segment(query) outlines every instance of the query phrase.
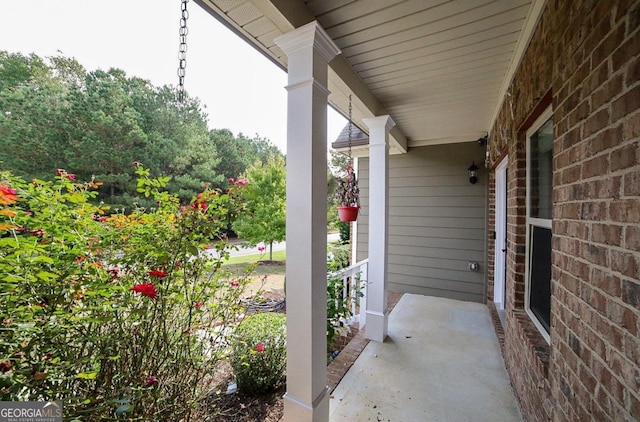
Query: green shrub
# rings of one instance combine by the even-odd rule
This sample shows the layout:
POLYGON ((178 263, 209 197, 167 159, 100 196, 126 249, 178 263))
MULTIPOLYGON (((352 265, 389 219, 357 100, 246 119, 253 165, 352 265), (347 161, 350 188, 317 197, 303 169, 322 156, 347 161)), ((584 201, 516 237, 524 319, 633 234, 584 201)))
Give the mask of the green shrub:
POLYGON ((339 230, 340 236, 340 241, 342 244, 346 244, 350 243, 351 235, 350 230, 351 226, 349 222, 345 222, 339 221, 336 224, 339 230))
POLYGON ((354 316, 350 306, 356 299, 364 296, 361 286, 361 273, 356 273, 354 282, 345 293, 345 287, 342 278, 330 276, 327 281, 327 345, 332 344, 338 334, 344 330, 348 330, 348 326, 345 321, 354 316))
MULTIPOLYGON (((74 176, 59 168, 55 182, 35 180, 29 183, 0 171, 0 400, 62 400, 66 420, 102 421, 122 417, 128 420, 187 420, 207 392, 203 388, 208 375, 227 352, 227 341, 224 335, 234 325, 241 308, 242 289, 248 275, 234 276, 221 269, 221 260, 202 253, 234 207, 233 194, 205 190, 187 206, 182 206, 176 197, 160 191, 169 179, 152 179, 142 166, 137 166, 139 194, 154 200, 155 209, 135 208, 130 215, 119 212, 106 216, 106 207, 92 205, 89 200, 95 197, 99 182, 79 183, 74 176)), ((218 241, 216 248, 223 256, 230 246, 218 241)))
POLYGON ((335 272, 343 269, 348 267, 350 263, 350 244, 344 244, 338 245, 334 244, 330 244, 328 247, 327 268, 329 272, 335 272))
POLYGON ((241 322, 237 328, 231 341, 231 364, 233 368, 239 390, 251 394, 268 392, 280 386, 285 377, 286 363, 286 315, 275 313, 258 313, 250 316, 241 322))

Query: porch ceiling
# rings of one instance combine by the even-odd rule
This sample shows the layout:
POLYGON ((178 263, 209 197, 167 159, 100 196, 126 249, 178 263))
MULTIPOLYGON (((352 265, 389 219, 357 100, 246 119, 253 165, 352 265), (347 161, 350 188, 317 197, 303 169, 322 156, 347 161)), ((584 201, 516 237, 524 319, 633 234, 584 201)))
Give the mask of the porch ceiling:
POLYGON ((287 57, 273 41, 277 36, 315 20, 319 22, 343 52, 330 63, 329 84, 329 102, 346 116, 348 94, 354 94, 353 112, 355 124, 366 132, 362 118, 389 113, 397 125, 391 133, 392 153, 406 152, 407 147, 476 140, 488 132, 546 0, 222 0, 221 0, 195 0, 203 7, 282 68, 287 68, 287 57))

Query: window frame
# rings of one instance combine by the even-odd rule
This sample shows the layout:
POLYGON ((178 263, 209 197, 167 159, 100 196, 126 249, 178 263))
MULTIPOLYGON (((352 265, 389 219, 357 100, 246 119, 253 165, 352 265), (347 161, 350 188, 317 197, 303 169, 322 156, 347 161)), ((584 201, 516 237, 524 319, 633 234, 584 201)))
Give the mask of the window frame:
MULTIPOLYGON (((530 309, 531 281, 531 270, 533 235, 532 226, 544 228, 552 230, 552 223, 553 219, 536 218, 530 217, 531 213, 531 145, 531 138, 548 120, 553 118, 553 111, 550 105, 538 117, 526 132, 526 226, 525 284, 525 311, 548 344, 550 344, 550 334, 530 309)), ((550 178, 553 180, 553 173, 550 178)), ((551 305, 551 296, 549 299, 551 305)))

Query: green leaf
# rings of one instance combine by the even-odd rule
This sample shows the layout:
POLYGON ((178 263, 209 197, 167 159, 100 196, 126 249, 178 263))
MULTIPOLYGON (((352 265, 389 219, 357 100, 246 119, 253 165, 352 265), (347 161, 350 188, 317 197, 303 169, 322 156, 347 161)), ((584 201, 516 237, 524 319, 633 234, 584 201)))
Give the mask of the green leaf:
POLYGON ((58 277, 56 274, 46 271, 39 271, 36 275, 37 277, 43 281, 48 282, 57 278, 58 277))
POLYGON ((98 374, 98 372, 84 372, 76 375, 76 378, 82 379, 91 380, 95 379, 98 374))
POLYGON ((39 263, 40 262, 48 264, 54 264, 55 261, 51 258, 47 256, 41 255, 40 255, 33 259, 34 264, 35 263, 39 263))
POLYGON ((13 248, 17 247, 17 242, 15 238, 11 237, 6 237, 4 238, 0 238, 0 247, 9 247, 13 248))
POLYGON ((134 406, 129 404, 125 404, 118 407, 115 412, 116 416, 121 416, 125 413, 129 413, 133 411, 134 407, 134 406))

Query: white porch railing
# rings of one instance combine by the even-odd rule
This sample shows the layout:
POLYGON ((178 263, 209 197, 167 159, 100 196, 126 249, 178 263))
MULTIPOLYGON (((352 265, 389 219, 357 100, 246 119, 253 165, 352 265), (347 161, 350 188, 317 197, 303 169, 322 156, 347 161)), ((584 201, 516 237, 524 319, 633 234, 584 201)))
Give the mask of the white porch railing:
POLYGON ((342 294, 344 300, 350 300, 351 317, 344 322, 348 325, 359 322, 359 328, 362 329, 366 323, 366 295, 368 259, 365 259, 337 272, 328 274, 328 278, 338 278, 342 279, 343 285, 342 294))

